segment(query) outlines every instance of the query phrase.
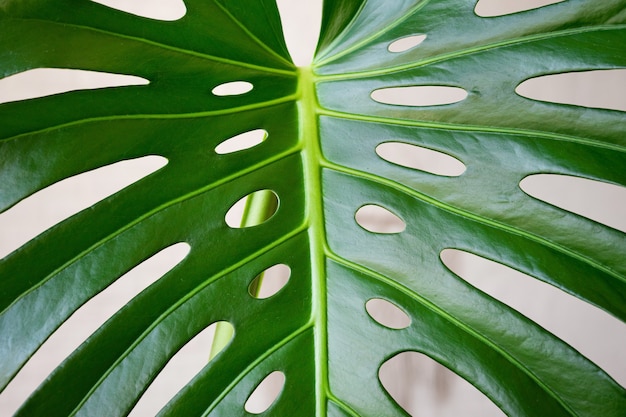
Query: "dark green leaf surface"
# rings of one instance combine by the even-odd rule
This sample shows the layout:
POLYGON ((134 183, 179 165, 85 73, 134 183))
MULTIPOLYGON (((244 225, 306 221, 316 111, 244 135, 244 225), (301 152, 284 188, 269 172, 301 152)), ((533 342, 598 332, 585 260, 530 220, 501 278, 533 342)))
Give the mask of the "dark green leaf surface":
POLYGON ((151 84, 73 92, 0 105, 0 211, 64 178, 115 162, 147 155, 161 155, 169 160, 164 168, 50 229, 0 261, 0 386, 4 387, 42 343, 79 307, 142 261, 177 242, 187 242, 192 250, 180 264, 128 303, 57 368, 17 413, 22 416, 126 415, 170 358, 189 340, 213 322, 229 321, 235 328, 234 340, 163 409, 163 415, 248 415, 243 405, 260 380, 276 369, 286 374, 284 389, 266 416, 405 416, 378 381, 378 370, 382 362, 402 351, 423 352, 471 382, 510 416, 623 416, 626 411, 626 390, 575 350, 517 312, 470 286, 444 266, 439 255, 446 248, 460 249, 503 263, 551 284, 626 321, 626 234, 526 196, 518 186, 523 177, 538 173, 566 174, 626 185, 626 119, 623 112, 538 102, 518 96, 513 90, 521 81, 545 74, 626 67, 626 0, 571 1, 502 17, 482 18, 474 14, 475 1, 326 1, 317 58, 311 69, 297 69, 289 62, 274 1, 187 0, 187 15, 171 23, 126 14, 89 1, 8 0, 0 3, 0 77, 36 68, 71 68, 140 76, 151 84), (393 139, 453 155, 468 167, 459 178, 438 176, 388 163, 375 154, 376 145, 393 139), (418 107, 379 104, 369 97, 376 88, 418 85, 454 86, 467 90, 468 98, 454 105, 418 107), (238 229, 228 228, 223 215, 240 198, 263 188, 275 191, 280 201, 277 213, 262 225, 238 229), (358 226, 354 213, 366 203, 384 206, 404 220, 407 229, 399 234, 374 234, 358 226), (251 298, 247 288, 256 275, 277 262, 291 266, 291 278, 283 290, 268 299, 251 298), (410 314, 411 326, 398 331, 372 321, 364 306, 371 297, 389 300, 410 314), (254 148, 220 156, 213 149, 224 140, 251 129, 266 129, 269 138, 254 148), (240 79, 254 84, 252 92, 221 98, 210 93, 215 86, 240 79), (400 37, 424 33, 429 37, 419 46, 402 53, 387 52, 388 45, 400 37))

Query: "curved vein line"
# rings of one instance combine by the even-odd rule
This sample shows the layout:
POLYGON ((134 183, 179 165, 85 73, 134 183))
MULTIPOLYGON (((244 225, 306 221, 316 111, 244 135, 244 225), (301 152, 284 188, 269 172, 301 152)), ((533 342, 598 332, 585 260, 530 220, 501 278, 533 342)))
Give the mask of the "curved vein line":
POLYGON ((213 3, 225 13, 231 20, 234 23, 248 35, 252 40, 262 48, 277 58, 281 61, 289 65, 289 66, 293 66, 293 64, 280 55, 257 37, 245 26, 237 19, 221 4, 217 0, 213 0, 213 3))
POLYGON ((339 165, 326 160, 321 164, 326 168, 338 172, 368 180, 403 193, 409 196, 448 212, 507 233, 519 236, 552 249, 584 263, 622 282, 626 282, 626 277, 611 268, 599 263, 594 259, 574 251, 558 243, 535 234, 504 223, 451 205, 445 202, 436 199, 400 183, 355 169, 339 165))
MULTIPOLYGON (((598 26, 579 28, 557 31, 546 34, 539 34, 524 36, 493 43, 489 43, 485 45, 464 49, 446 54, 435 56, 431 58, 379 69, 360 71, 338 74, 315 74, 322 81, 346 80, 358 78, 372 77, 382 75, 388 75, 393 72, 400 72, 443 61, 450 60, 464 56, 499 48, 513 45, 517 45, 534 41, 549 39, 567 35, 625 29, 626 25, 602 25, 598 26)), ((320 67, 322 65, 315 65, 314 68, 320 67)))
MULTIPOLYGON (((263 248, 255 252, 238 263, 222 270, 215 274, 213 278, 205 281, 174 304, 172 305, 155 320, 152 323, 117 359, 98 380, 86 394, 81 401, 69 415, 74 416, 97 389, 113 371, 155 328, 176 310, 181 307, 191 298, 207 286, 223 277, 227 274, 237 269, 241 264, 261 256, 303 231, 305 227, 300 227, 263 248)), ((301 327, 282 340, 269 350, 256 361, 246 368, 244 374, 248 373, 251 369, 272 353, 280 348, 312 326, 308 324, 301 327)), ((223 396, 216 401, 218 402, 223 396)))
POLYGON ((399 119, 381 116, 374 116, 357 114, 319 108, 317 112, 321 115, 340 119, 361 121, 402 126, 408 126, 447 130, 474 132, 501 133, 512 135, 517 135, 532 136, 541 138, 566 142, 577 143, 595 147, 609 149, 614 151, 626 153, 626 145, 620 145, 582 137, 567 135, 535 130, 505 127, 493 127, 489 126, 425 121, 405 119, 399 119))
MULTIPOLYGON (((416 5, 406 11, 404 15, 393 21, 371 36, 367 37, 348 48, 318 62, 317 62, 315 66, 322 66, 332 62, 360 48, 370 42, 376 39, 395 28, 414 15, 418 11, 427 5, 431 0, 422 0, 416 5)), ((354 24, 356 18, 360 16, 362 9, 362 7, 355 16, 355 19, 347 26, 339 37, 337 37, 334 43, 338 43, 347 36, 347 32, 354 24)))
POLYGON ((251 363, 240 373, 233 380, 226 388, 220 396, 218 396, 202 415, 202 417, 208 416, 209 412, 216 407, 219 403, 248 373, 274 353, 302 334, 314 326, 310 323, 305 324, 307 325, 302 326, 277 343, 270 349, 266 351, 254 361, 251 363))
MULTIPOLYGON (((331 50, 345 38, 350 28, 354 26, 355 22, 362 12, 366 4, 366 0, 359 6, 359 8, 350 21, 338 35, 331 41, 326 50, 331 50)), ((315 59, 318 51, 316 49, 316 54, 314 55, 312 64, 311 65, 315 66, 315 59)), ((324 14, 324 10, 322 10, 322 19, 324 14)), ((322 21, 322 27, 325 21, 322 21)), ((322 34, 320 32, 320 40, 322 34)))
POLYGON ((353 417, 360 417, 360 415, 348 405, 343 401, 338 398, 333 394, 327 391, 326 395, 329 401, 330 401, 340 408, 340 409, 348 414, 353 417))
POLYGON ((126 39, 146 44, 168 50, 205 59, 212 61, 265 72, 287 75, 294 75, 296 72, 295 67, 291 70, 286 70, 247 63, 226 58, 219 57, 183 48, 165 44, 147 39, 119 33, 74 23, 58 22, 54 22, 49 20, 32 18, 10 18, 13 20, 40 22, 49 24, 75 28, 96 32, 119 38, 126 39))
POLYGON ((33 131, 26 132, 0 139, 0 143, 7 142, 26 136, 36 135, 74 126, 93 122, 123 120, 148 119, 183 119, 209 117, 233 114, 243 112, 275 106, 297 100, 298 96, 294 93, 287 96, 276 99, 225 109, 204 111, 189 113, 161 114, 142 114, 126 115, 98 116, 89 118, 81 119, 52 126, 33 131))
POLYGON ((450 314, 419 294, 380 273, 346 259, 334 253, 328 248, 327 256, 345 267, 369 276, 391 287, 407 296, 448 321, 484 343, 495 351, 499 353, 533 380, 561 405, 567 411, 574 416, 579 416, 560 396, 533 371, 526 366, 504 348, 498 345, 489 338, 468 325, 460 319, 450 314))
MULTIPOLYGON (((4 310, 0 311, 0 315, 4 314, 8 310, 21 299, 36 290, 62 271, 96 249, 140 223, 170 207, 195 197, 250 173, 270 165, 280 160, 288 157, 300 151, 299 147, 294 147, 254 165, 213 182, 205 186, 162 204, 145 213, 104 237, 62 264, 14 299, 4 310)), ((82 211, 76 214, 79 215, 82 211)))

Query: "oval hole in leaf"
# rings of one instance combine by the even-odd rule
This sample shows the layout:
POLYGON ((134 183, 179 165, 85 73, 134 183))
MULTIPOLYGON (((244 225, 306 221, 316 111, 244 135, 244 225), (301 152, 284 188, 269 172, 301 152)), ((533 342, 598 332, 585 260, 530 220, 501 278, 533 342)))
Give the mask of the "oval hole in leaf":
POLYGON ((219 154, 227 154, 254 147, 264 141, 268 137, 268 132, 263 129, 256 129, 254 130, 242 133, 228 139, 222 142, 215 148, 215 152, 219 154))
POLYGON ((622 385, 626 386, 626 363, 623 359, 623 346, 626 346, 626 324, 598 308, 540 280, 501 264, 467 252, 455 249, 446 249, 441 252, 441 260, 450 270, 470 284, 523 314, 560 338, 602 367, 622 385))
POLYGON ((73 91, 140 85, 148 85, 149 81, 141 77, 130 75, 109 73, 75 69, 45 68, 38 68, 22 72, 0 79, 0 104, 4 103, 37 98, 73 91))
POLYGON ((458 87, 442 86, 407 86, 403 87, 391 87, 374 90, 371 94, 371 98, 379 103, 397 105, 420 107, 425 106, 433 106, 451 104, 463 101, 469 94, 463 89, 458 87))
MULTIPOLYGON (((136 266, 75 311, 50 337, 29 360, 6 388, 0 396, 0 409, 10 416, 23 403, 31 392, 84 341, 112 316, 138 294, 180 263, 189 254, 190 246, 186 243, 178 243, 164 249, 136 266)), ((207 353, 203 355, 206 362, 207 353)))
POLYGON ((0 214, 0 229, 12 239, 0 239, 0 258, 4 257, 25 243, 56 224, 89 207, 136 182, 166 165, 168 160, 162 156, 151 155, 130 160, 122 161, 76 175, 65 179, 49 186, 35 193, 21 201, 6 211, 0 214))
POLYGON ((244 406, 244 410, 252 414, 260 414, 266 411, 275 401, 278 397, 285 383, 285 376, 283 372, 279 371, 274 371, 264 378, 249 396, 244 406))
POLYGON ((405 222, 396 215, 387 209, 378 205, 368 204, 359 208, 355 214, 355 220, 360 226, 366 230, 374 233, 389 234, 399 233, 405 230, 406 226, 405 222))
POLYGON ((607 69, 599 70, 573 72, 545 75, 529 79, 518 85, 515 90, 521 97, 547 102, 613 110, 626 111, 626 69, 607 69))
POLYGON ((427 34, 422 34, 418 35, 413 35, 397 39, 388 45, 388 51, 394 53, 398 53, 406 51, 417 46, 423 42, 427 38, 427 34))
POLYGON ((254 85, 249 82, 245 81, 235 81, 221 84, 212 89, 212 93, 217 96, 226 96, 241 95, 246 93, 252 90, 254 85))
POLYGON ((174 21, 183 17, 186 13, 186 7, 183 0, 90 0, 96 3, 121 11, 131 14, 152 19, 166 21, 174 21))
POLYGON ((402 166, 444 176, 460 176, 466 169, 465 165, 457 159, 445 153, 406 143, 393 141, 381 143, 376 148, 376 153, 383 159, 389 162, 402 166))
POLYGON ((566 0, 479 0, 475 7, 475 14, 481 17, 493 17, 507 15, 535 9, 565 1, 566 0))
POLYGON ((242 198, 232 205, 226 214, 225 219, 228 226, 232 228, 240 228, 257 226, 267 221, 277 212, 279 204, 279 199, 274 191, 265 189, 254 192, 242 198), (244 219, 245 223, 241 220, 248 204, 248 207, 256 205, 265 207, 265 210, 252 213, 253 210, 248 210, 248 214, 246 219, 244 219))
POLYGON ((398 354, 384 362, 379 369, 379 379, 384 388, 403 409, 412 416, 422 416, 435 415, 441 417, 476 416, 487 417, 505 417, 504 413, 487 397, 470 383, 447 368, 425 355, 417 352, 407 351, 398 354))
POLYGON ((407 327, 411 324, 411 320, 407 313, 404 312, 401 308, 387 300, 378 298, 374 298, 367 301, 365 305, 367 312, 373 320, 382 325, 391 329, 403 329, 407 327))
POLYGON ((265 299, 274 295, 286 285, 290 277, 291 273, 290 267, 284 264, 275 264, 256 276, 250 284, 248 290, 251 296, 258 299, 265 299))
POLYGON ((520 188, 528 195, 563 209, 590 219, 621 231, 626 232, 626 217, 623 204, 626 199, 626 187, 594 180, 566 175, 554 174, 534 174, 523 179, 520 183, 520 188))
POLYGON ((127 417, 154 416, 188 383, 208 364, 207 358, 211 348, 215 331, 218 325, 232 328, 231 335, 234 335, 234 329, 231 323, 223 320, 210 325, 191 339, 173 356, 144 393, 127 417))

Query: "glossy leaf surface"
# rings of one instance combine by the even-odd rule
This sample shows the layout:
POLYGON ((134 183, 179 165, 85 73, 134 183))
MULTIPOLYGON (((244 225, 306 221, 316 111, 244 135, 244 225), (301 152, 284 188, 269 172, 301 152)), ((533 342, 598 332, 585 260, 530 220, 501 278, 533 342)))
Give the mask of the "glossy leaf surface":
POLYGON ((364 0, 326 1, 317 56, 311 68, 297 69, 290 63, 274 1, 187 0, 185 16, 175 21, 150 20, 87 1, 8 0, 0 3, 0 77, 40 68, 65 68, 132 75, 148 80, 150 84, 71 92, 0 105, 0 211, 67 177, 123 160, 154 154, 168 159, 168 165, 45 232, 0 261, 0 384, 5 386, 43 342, 80 306, 142 261, 177 242, 187 242, 191 251, 178 265, 128 303, 59 366, 20 409, 18 416, 126 415, 166 363, 185 343, 212 323, 225 320, 234 326, 233 341, 167 404, 161 415, 247 415, 243 405, 257 386, 273 370, 285 374, 284 387, 264 416, 405 416, 378 381, 378 369, 385 360, 404 350, 424 353, 470 381, 510 416, 623 416, 626 409, 626 391, 588 359, 517 312, 470 286, 444 266, 439 255, 446 248, 459 249, 501 262, 551 284, 626 321, 626 234, 527 196, 518 185, 528 175, 547 173, 584 177, 626 186, 624 112, 534 101, 516 95, 515 88, 525 80, 545 74, 626 67, 626 0, 572 0, 520 13, 490 18, 475 15, 476 1, 364 0), (440 176, 390 163, 376 155, 377 146, 393 140, 450 155, 467 168, 457 177, 440 176), (468 96, 451 104, 416 106, 384 104, 370 98, 375 89, 440 85, 464 90, 468 96), (248 214, 263 219, 252 227, 230 228, 223 217, 237 200, 259 190, 272 190, 279 202, 248 214), (407 225, 398 233, 373 233, 359 226, 354 214, 365 205, 381 206, 407 225), (259 300, 249 293, 250 284, 261 271, 281 263, 292 270, 287 284, 271 297, 259 300), (388 301, 410 317, 406 328, 388 328, 373 320, 364 307, 371 298, 388 301), (216 153, 215 146, 240 134, 260 129, 268 135, 259 145, 230 153, 216 153), (395 40, 418 34, 428 35, 419 45, 399 53, 387 49, 395 40), (213 94, 216 87, 243 81, 248 88, 235 94, 213 94))

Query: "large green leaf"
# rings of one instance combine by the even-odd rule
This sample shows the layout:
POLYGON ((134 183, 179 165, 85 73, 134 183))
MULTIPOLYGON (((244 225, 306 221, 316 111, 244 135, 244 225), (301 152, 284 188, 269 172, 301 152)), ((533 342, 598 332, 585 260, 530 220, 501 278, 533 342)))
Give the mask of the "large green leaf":
POLYGON ((469 380, 510 416, 623 416, 626 411, 626 391, 585 357, 519 313, 470 286, 441 263, 440 252, 447 247, 461 249, 503 263, 553 285, 626 321, 625 234, 526 196, 517 185, 527 175, 544 172, 572 175, 626 185, 623 112, 531 101, 513 93, 520 81, 545 74, 626 67, 626 0, 572 0, 526 12, 491 18, 478 17, 473 11, 476 0, 326 1, 317 58, 311 69, 290 65, 274 0, 188 0, 186 16, 171 23, 133 16, 89 1, 7 0, 0 2, 0 69, 3 77, 35 68, 71 68, 140 76, 150 81, 149 85, 74 92, 0 105, 0 204, 3 211, 41 189, 70 176, 125 159, 157 154, 169 159, 166 167, 43 233, 1 260, 0 379, 4 387, 37 349, 75 310, 140 262, 176 242, 187 242, 192 250, 182 262, 125 306, 71 355, 25 403, 18 416, 125 415, 168 361, 185 343, 211 323, 224 320, 234 325, 235 337, 163 410, 163 415, 246 415, 243 405, 253 388, 272 370, 283 370, 287 383, 266 415, 404 416, 376 377, 381 363, 401 350, 422 352, 469 380), (392 164, 376 156, 375 147, 388 139, 419 145, 458 157, 468 168, 460 177, 442 177, 392 164), (420 107, 380 104, 369 97, 376 88, 419 85, 455 86, 468 91, 468 98, 455 104, 420 107), (280 207, 268 221, 254 227, 230 228, 224 221, 225 212, 240 198, 263 188, 276 192, 280 207), (362 229, 355 220, 355 211, 365 204, 381 205, 405 220, 406 231, 379 235, 362 229), (291 267, 291 281, 277 294, 262 301, 249 296, 248 285, 259 272, 279 262, 291 267), (387 299, 409 314, 411 326, 400 330, 383 327, 368 315, 364 304, 371 298, 387 299), (254 148, 223 155, 213 152, 216 144, 252 129, 265 129, 270 137, 254 148), (213 96, 212 87, 240 79, 254 84, 252 92, 233 96, 213 96), (423 33, 429 37, 420 46, 401 53, 390 53, 386 47, 397 38, 423 33))

